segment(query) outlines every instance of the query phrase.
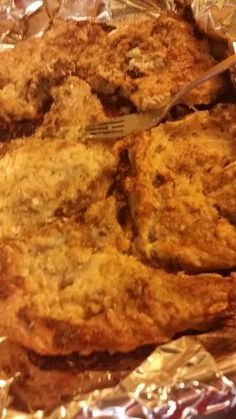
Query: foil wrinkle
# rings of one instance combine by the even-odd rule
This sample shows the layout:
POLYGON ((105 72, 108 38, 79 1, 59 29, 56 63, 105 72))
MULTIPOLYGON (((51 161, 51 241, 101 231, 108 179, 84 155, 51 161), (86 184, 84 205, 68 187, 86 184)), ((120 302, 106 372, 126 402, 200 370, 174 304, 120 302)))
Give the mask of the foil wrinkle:
MULTIPOLYGON (((18 419, 41 418, 47 417, 48 419, 105 417, 116 418, 185 419, 206 415, 214 414, 217 419, 222 412, 227 412, 236 405, 236 351, 219 357, 213 356, 199 339, 191 337, 184 337, 157 348, 139 367, 135 369, 125 378, 121 377, 120 384, 112 388, 99 389, 98 385, 96 390, 85 392, 78 386, 76 395, 71 402, 66 402, 49 411, 39 409, 33 413, 25 413, 16 409, 14 402, 12 389, 17 380, 24 380, 23 373, 20 369, 12 375, 0 370, 0 408, 2 417, 18 419)), ((56 18, 80 20, 89 19, 105 22, 122 22, 127 19, 136 19, 140 16, 147 15, 156 17, 164 10, 176 10, 175 0, 38 0, 0 0, 0 49, 14 48, 17 43, 30 37, 41 36, 51 25, 56 18)), ((203 31, 208 35, 225 39, 236 49, 236 0, 186 0, 186 5, 191 7, 196 22, 203 31)), ((0 359, 2 347, 7 341, 3 338, 0 342, 0 359)), ((107 379, 107 384, 112 381, 110 375, 107 379)), ((58 379, 62 379, 63 375, 58 375, 58 379)), ((215 344, 220 341, 216 337, 215 344)))

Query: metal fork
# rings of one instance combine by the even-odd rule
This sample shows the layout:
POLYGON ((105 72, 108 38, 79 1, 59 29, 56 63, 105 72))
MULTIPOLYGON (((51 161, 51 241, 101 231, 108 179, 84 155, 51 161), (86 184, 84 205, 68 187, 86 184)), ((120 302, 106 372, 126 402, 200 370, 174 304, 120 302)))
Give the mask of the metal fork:
POLYGON ((85 135, 90 138, 116 139, 124 137, 133 132, 137 132, 146 130, 158 125, 165 117, 168 114, 172 107, 176 105, 185 94, 219 74, 225 71, 236 64, 236 53, 211 68, 200 76, 187 84, 177 92, 167 106, 161 111, 157 112, 135 113, 110 119, 105 122, 89 125, 85 127, 85 135))

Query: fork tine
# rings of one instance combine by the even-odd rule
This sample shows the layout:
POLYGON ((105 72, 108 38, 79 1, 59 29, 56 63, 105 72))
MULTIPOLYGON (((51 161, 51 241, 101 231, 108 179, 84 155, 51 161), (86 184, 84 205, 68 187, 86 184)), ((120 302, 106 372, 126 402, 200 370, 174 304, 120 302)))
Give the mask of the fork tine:
POLYGON ((119 122, 113 121, 114 120, 110 120, 104 123, 97 123, 94 125, 88 125, 86 128, 86 130, 91 131, 104 130, 113 129, 122 128, 124 125, 124 120, 123 120, 119 122))
POLYGON ((118 137, 116 138, 122 137, 124 129, 124 117, 116 117, 111 120, 103 122, 97 123, 94 125, 92 124, 85 127, 85 134, 90 137, 93 138, 104 137, 108 138, 109 137, 113 138, 118 137))
MULTIPOLYGON (((96 123, 97 128, 98 126, 101 127, 109 125, 113 124, 111 125, 123 124, 124 122, 124 117, 118 117, 110 119, 108 121, 100 122, 96 123)), ((88 127, 94 127, 95 124, 89 124, 88 127)))
POLYGON ((94 132, 99 131, 105 131, 109 130, 118 129, 118 130, 123 128, 124 126, 124 124, 116 125, 117 124, 113 125, 112 123, 109 123, 109 124, 101 126, 99 125, 94 126, 86 127, 86 131, 94 132))
POLYGON ((109 136, 110 134, 110 136, 116 134, 122 134, 123 132, 123 130, 108 130, 104 131, 98 130, 100 131, 86 131, 86 135, 89 134, 91 136, 98 136, 105 135, 109 136))
POLYGON ((85 128, 85 134, 86 136, 94 139, 99 138, 105 138, 116 139, 121 138, 129 134, 134 131, 142 131, 143 129, 147 129, 153 126, 153 114, 149 113, 138 113, 130 114, 119 117, 113 118, 107 121, 90 125, 85 128))
POLYGON ((106 131, 102 132, 102 131, 97 132, 93 132, 87 131, 86 134, 87 137, 90 138, 96 139, 97 138, 103 139, 108 138, 113 139, 117 138, 121 138, 123 135, 123 131, 106 131))
POLYGON ((123 126, 124 122, 124 116, 120 116, 122 117, 116 117, 103 122, 98 122, 94 124, 90 124, 86 127, 91 128, 95 127, 94 126, 98 127, 102 127, 113 126, 122 124, 123 126))

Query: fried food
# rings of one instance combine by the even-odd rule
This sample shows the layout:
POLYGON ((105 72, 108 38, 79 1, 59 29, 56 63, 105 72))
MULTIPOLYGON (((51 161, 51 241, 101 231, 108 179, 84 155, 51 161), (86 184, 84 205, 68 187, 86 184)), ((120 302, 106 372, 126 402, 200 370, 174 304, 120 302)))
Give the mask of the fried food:
MULTIPOLYGON (((159 18, 153 19, 148 18, 121 25, 107 36, 106 43, 102 42, 100 46, 90 45, 81 54, 77 71, 80 76, 88 81, 94 90, 107 94, 120 95, 130 100, 138 109, 143 111, 162 108, 179 89, 215 64, 214 58, 210 54, 207 39, 197 39, 191 25, 174 14, 162 13, 159 18), (94 57, 92 62, 90 56, 94 57)), ((189 106, 212 103, 223 90, 223 81, 222 77, 217 77, 189 93, 183 100, 183 103, 189 106)))
POLYGON ((1 53, 0 70, 0 120, 8 122, 23 120, 31 120, 36 118, 43 113, 44 106, 51 98, 51 88, 60 84, 64 78, 69 76, 75 73, 76 64, 82 51, 86 47, 88 43, 92 43, 99 38, 99 33, 103 34, 103 30, 99 25, 93 24, 58 21, 42 38, 29 39, 24 42, 19 43, 14 50, 8 50, 1 53))
POLYGON ((113 177, 118 162, 118 158, 111 148, 101 143, 97 143, 92 145, 74 141, 49 139, 45 140, 33 138, 35 139, 16 140, 3 146, 0 158, 0 236, 14 237, 19 236, 26 231, 51 222, 57 217, 67 217, 80 212, 90 204, 105 197, 113 181, 113 177))
POLYGON ((229 297, 232 290, 232 280, 214 274, 190 276, 180 272, 176 275, 148 267, 140 262, 134 257, 123 252, 109 232, 104 243, 99 240, 104 237, 103 229, 98 231, 95 223, 87 223, 84 231, 73 221, 64 224, 57 222, 16 240, 5 240, 1 242, 0 253, 1 264, 0 291, 1 300, 0 311, 1 318, 0 327, 1 333, 14 337, 15 341, 41 354, 64 354, 77 351, 84 355, 95 351, 126 352, 147 343, 162 343, 168 341, 177 333, 192 329, 201 330, 207 328, 215 321, 229 314, 229 297), (93 245, 88 244, 88 235, 93 237, 93 245))
POLYGON ((6 123, 0 124, 0 140, 20 138, 25 136, 41 138, 54 138, 76 140, 81 139, 84 127, 89 124, 103 121, 107 118, 102 105, 96 95, 92 93, 89 85, 84 81, 74 76, 69 76, 63 79, 59 85, 51 88, 50 92, 52 103, 48 110, 44 114, 34 120, 30 121, 23 120, 18 122, 11 122, 10 125, 6 123))
POLYGON ((101 122, 107 119, 102 105, 98 98, 91 91, 90 87, 87 83, 75 76, 70 76, 63 81, 60 85, 51 89, 51 93, 53 100, 51 108, 44 116, 42 123, 33 136, 34 137, 45 139, 49 138, 50 139, 54 138, 61 139, 78 140, 83 141, 83 128, 87 125, 97 122, 101 122))
MULTIPOLYGON (((59 21, 40 39, 30 39, 18 44, 14 50, 2 52, 2 59, 0 63, 0 128, 5 132, 7 122, 37 120, 41 116, 56 93, 52 93, 52 88, 59 86, 65 78, 71 75, 76 75, 89 82, 94 92, 106 94, 114 94, 129 99, 139 110, 156 109, 166 103, 174 93, 186 83, 202 73, 216 63, 214 59, 210 54, 208 42, 196 38, 190 24, 173 14, 164 14, 156 19, 145 19, 140 22, 122 25, 115 30, 109 31, 94 23, 80 23, 59 21)), ((215 100, 224 88, 223 80, 219 75, 186 96, 183 102, 189 106, 200 104, 207 104, 215 100)))
POLYGON ((44 119, 41 125, 32 136, 26 139, 18 139, 2 145, 0 156, 0 236, 12 237, 19 236, 23 233, 53 221, 57 216, 64 217, 83 211, 89 204, 105 197, 112 183, 118 164, 118 156, 112 145, 105 142, 88 142, 83 137, 83 126, 96 120, 101 121, 106 118, 101 103, 91 92, 89 85, 76 77, 68 77, 59 88, 52 89, 54 102, 49 112, 45 114, 44 119))
MULTIPOLYGON (((126 99, 139 110, 156 109, 165 104, 178 89, 214 64, 206 39, 198 39, 188 23, 172 14, 163 14, 158 19, 150 18, 112 30, 93 23, 58 22, 42 39, 32 39, 18 45, 14 51, 4 52, 0 64, 0 139, 2 125, 31 122, 35 125, 33 135, 2 144, 0 154, 0 334, 8 336, 19 344, 45 355, 68 354, 75 351, 85 355, 95 351, 128 352, 142 345, 163 343, 190 329, 204 330, 231 313, 230 297, 235 293, 233 276, 223 276, 213 273, 181 272, 198 270, 202 272, 236 268, 236 235, 235 220, 236 208, 235 129, 236 105, 207 112, 199 112, 181 121, 163 124, 159 127, 117 143, 106 141, 95 141, 84 138, 83 129, 87 124, 106 119, 105 110, 94 92, 126 99), (128 196, 129 204, 125 202, 124 193, 128 196)), ((189 106, 212 103, 224 89, 223 78, 217 77, 187 95, 183 103, 189 106)))
POLYGON ((181 121, 165 123, 151 131, 123 141, 114 146, 110 143, 78 140, 80 120, 76 120, 71 132, 65 105, 59 99, 45 118, 43 126, 29 139, 15 140, 3 145, 0 166, 1 227, 0 254, 1 271, 0 280, 0 333, 11 337, 20 344, 41 354, 65 354, 75 351, 86 354, 96 351, 127 352, 145 344, 161 344, 188 330, 204 330, 229 314, 231 309, 230 299, 235 293, 233 279, 212 273, 189 275, 183 272, 174 273, 178 269, 198 269, 203 271, 235 267, 235 148, 234 139, 236 106, 217 107, 213 112, 197 112, 181 121), (115 176, 121 181, 124 176, 135 225, 134 231, 129 224, 127 229, 120 223, 118 198, 113 191, 115 176), (118 161, 118 151, 128 149, 132 164, 132 176, 128 177, 118 161), (57 138, 57 125, 53 122, 59 108, 63 123, 57 138), (160 264, 158 269, 150 266, 150 262, 160 264), (173 273, 164 270, 171 266, 173 273), (62 132, 66 139, 60 139, 62 132))
POLYGON ((137 232, 136 245, 143 255, 151 262, 174 269, 197 270, 205 272, 227 269, 232 269, 236 267, 236 226, 235 222, 236 206, 236 150, 235 135, 236 105, 217 106, 213 111, 196 112, 179 121, 162 124, 149 132, 138 135, 133 139, 134 144, 130 151, 130 155, 133 167, 133 176, 125 182, 130 195, 130 204, 137 232))

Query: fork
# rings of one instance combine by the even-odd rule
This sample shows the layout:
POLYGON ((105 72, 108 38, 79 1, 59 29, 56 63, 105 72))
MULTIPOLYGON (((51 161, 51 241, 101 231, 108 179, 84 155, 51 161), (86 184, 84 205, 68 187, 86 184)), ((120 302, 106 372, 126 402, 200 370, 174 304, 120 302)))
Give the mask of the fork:
POLYGON ((150 112, 134 113, 110 119, 105 122, 98 123, 86 126, 85 129, 85 135, 90 138, 97 139, 116 139, 124 137, 133 132, 137 132, 146 130, 158 125, 166 116, 174 105, 175 106, 185 94, 219 74, 225 71, 236 64, 236 53, 217 64, 197 78, 188 83, 175 94, 167 106, 163 110, 158 112, 156 111, 150 112))

